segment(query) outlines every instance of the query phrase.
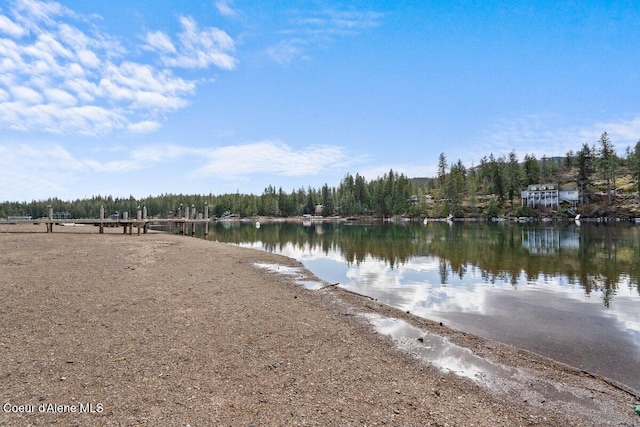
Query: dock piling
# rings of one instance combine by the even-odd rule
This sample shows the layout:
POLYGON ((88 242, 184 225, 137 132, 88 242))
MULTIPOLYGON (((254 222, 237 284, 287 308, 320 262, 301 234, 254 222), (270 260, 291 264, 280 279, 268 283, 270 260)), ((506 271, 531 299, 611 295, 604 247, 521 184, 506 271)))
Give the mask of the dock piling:
POLYGON ((128 219, 128 212, 123 212, 122 215, 122 220, 125 222, 122 222, 123 228, 123 233, 125 234, 127 233, 128 219))
POLYGON ((104 206, 100 206, 100 211, 99 217, 100 221, 99 228, 99 234, 104 234, 104 215, 105 213, 104 206))
MULTIPOLYGON (((192 205, 191 210, 191 219, 196 219, 197 217, 196 209, 194 205, 192 205)), ((192 222, 191 233, 192 236, 195 235, 195 222, 192 222)))
POLYGON ((208 221, 205 224, 205 236, 208 236, 208 232, 209 224, 208 219, 209 221, 209 213, 208 208, 209 210, 208 204, 209 203, 205 202, 204 207, 204 219, 208 221))
POLYGON ((48 212, 48 217, 49 221, 47 225, 47 232, 53 232, 53 209, 51 205, 49 205, 47 206, 48 212))

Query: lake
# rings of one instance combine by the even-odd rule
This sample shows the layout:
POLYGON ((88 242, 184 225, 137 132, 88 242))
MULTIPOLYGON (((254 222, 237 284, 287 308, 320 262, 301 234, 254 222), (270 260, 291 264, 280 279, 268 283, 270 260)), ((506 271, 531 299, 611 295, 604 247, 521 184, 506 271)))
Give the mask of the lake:
POLYGON ((319 278, 424 318, 442 322, 447 326, 526 349, 590 372, 606 376, 640 391, 640 226, 626 223, 605 224, 585 223, 462 223, 432 222, 425 224, 316 223, 312 224, 286 223, 263 224, 258 228, 251 223, 219 222, 209 226, 208 239, 286 255, 299 261, 319 278))

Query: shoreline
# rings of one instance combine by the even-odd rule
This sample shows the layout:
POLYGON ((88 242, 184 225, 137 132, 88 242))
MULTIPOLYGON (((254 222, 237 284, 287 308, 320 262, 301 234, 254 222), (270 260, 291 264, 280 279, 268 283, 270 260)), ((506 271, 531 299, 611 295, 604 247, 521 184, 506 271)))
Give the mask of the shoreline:
POLYGON ((333 286, 314 291, 295 283, 293 277, 256 268, 258 262, 298 268, 305 279, 323 282, 291 258, 214 242, 162 233, 128 237, 113 229, 100 236, 92 227, 70 227, 47 234, 38 227, 20 225, 24 232, 6 233, 7 226, 0 226, 0 244, 7 249, 0 254, 2 327, 0 331, 0 394, 3 406, 37 405, 35 414, 0 411, 0 425, 61 422, 82 425, 209 425, 216 423, 231 425, 333 424, 354 425, 542 425, 631 425, 638 422, 632 395, 599 378, 529 352, 450 329, 435 322, 419 318, 333 286), (362 315, 368 313, 404 320, 416 328, 442 336, 489 362, 515 370, 523 388, 492 391, 472 380, 440 370, 397 348, 392 339, 379 333, 362 315), (91 402, 94 413, 38 413, 37 408, 42 403, 79 408, 91 402))

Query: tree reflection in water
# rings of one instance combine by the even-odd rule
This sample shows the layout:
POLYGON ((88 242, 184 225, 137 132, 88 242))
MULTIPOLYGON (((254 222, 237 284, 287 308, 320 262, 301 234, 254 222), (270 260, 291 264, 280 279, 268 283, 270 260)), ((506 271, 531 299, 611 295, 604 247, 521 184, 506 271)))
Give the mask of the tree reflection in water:
POLYGON ((338 253, 348 265, 359 265, 369 257, 384 262, 393 269, 416 257, 427 256, 439 258, 440 284, 447 284, 451 275, 462 279, 471 271, 487 283, 508 283, 516 287, 522 275, 530 282, 546 281, 554 277, 564 277, 570 285, 583 287, 586 296, 596 292, 602 293, 604 306, 609 307, 619 286, 628 286, 640 293, 640 227, 630 224, 583 224, 579 226, 573 223, 537 224, 456 223, 436 222, 426 224, 351 224, 328 222, 305 227, 297 223, 264 224, 260 229, 244 223, 217 223, 209 228, 209 239, 238 244, 247 243, 261 243, 265 251, 279 252, 288 245, 300 250, 338 253))

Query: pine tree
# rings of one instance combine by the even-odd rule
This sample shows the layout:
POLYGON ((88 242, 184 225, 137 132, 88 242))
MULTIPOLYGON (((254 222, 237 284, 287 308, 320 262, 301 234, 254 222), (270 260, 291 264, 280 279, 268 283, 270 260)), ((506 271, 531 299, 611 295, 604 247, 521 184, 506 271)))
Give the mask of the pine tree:
POLYGON ((584 143, 582 149, 577 153, 576 160, 578 171, 578 183, 580 191, 581 203, 584 203, 585 194, 588 188, 591 184, 591 175, 594 171, 593 158, 591 150, 588 144, 584 143))
POLYGON ((507 167, 507 191, 510 202, 513 208, 513 201, 515 196, 521 188, 521 173, 519 164, 516 153, 512 150, 509 155, 509 159, 507 167))
POLYGON ((540 165, 534 154, 530 155, 526 154, 524 158, 524 185, 529 186, 527 185, 538 184, 540 183, 540 165))
POLYGON ((444 153, 440 153, 438 163, 438 184, 441 191, 444 189, 445 185, 446 176, 447 162, 444 153))
POLYGON ((615 174, 617 167, 617 158, 614 149, 614 147, 608 136, 607 132, 603 132, 599 140, 600 148, 599 152, 600 156, 599 168, 600 168, 603 178, 606 182, 608 199, 608 204, 611 204, 612 200, 612 185, 615 192, 615 174))
POLYGON ((633 163, 633 175, 635 179, 636 183, 636 187, 638 192, 638 196, 640 199, 640 140, 636 143, 635 147, 633 163))

